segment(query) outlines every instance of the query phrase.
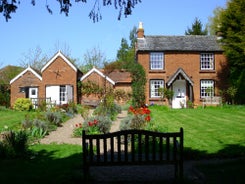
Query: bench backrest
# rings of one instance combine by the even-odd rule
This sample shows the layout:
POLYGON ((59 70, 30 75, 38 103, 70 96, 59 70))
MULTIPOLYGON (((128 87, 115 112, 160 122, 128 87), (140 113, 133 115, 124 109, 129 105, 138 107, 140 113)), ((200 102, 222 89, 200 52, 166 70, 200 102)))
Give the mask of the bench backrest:
POLYGON ((83 143, 83 158, 84 164, 88 163, 90 165, 118 165, 139 164, 143 164, 147 163, 152 164, 173 163, 173 164, 181 162, 183 163, 183 128, 180 128, 180 132, 172 132, 168 133, 156 132, 144 130, 127 130, 110 133, 106 134, 88 135, 83 131, 82 139, 83 143))

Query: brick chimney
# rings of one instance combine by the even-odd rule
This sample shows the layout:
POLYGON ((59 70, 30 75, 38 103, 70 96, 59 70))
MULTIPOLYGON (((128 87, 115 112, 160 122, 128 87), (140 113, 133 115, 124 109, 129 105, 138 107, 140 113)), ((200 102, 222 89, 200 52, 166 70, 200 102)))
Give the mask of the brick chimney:
POLYGON ((139 26, 137 32, 137 37, 140 38, 144 38, 144 32, 143 23, 141 22, 139 22, 139 26))

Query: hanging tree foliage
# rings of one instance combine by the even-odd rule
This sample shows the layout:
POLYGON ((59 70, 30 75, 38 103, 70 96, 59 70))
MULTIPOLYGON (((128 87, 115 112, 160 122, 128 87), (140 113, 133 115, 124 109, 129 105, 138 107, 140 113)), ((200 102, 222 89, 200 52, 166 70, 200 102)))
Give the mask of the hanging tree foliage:
MULTIPOLYGON (((101 4, 104 6, 114 6, 114 8, 119 10, 118 19, 119 21, 121 18, 122 14, 124 14, 126 18, 127 16, 132 14, 132 10, 135 6, 137 4, 141 2, 141 0, 95 0, 92 8, 89 14, 89 18, 93 20, 93 22, 97 22, 102 19, 101 10, 101 4)), ((2 14, 5 18, 7 22, 11 18, 11 14, 16 12, 18 6, 21 2, 21 0, 0 0, 0 14, 2 14)), ((76 4, 77 3, 81 2, 83 3, 87 3, 87 0, 75 0, 74 2, 69 0, 57 0, 57 4, 58 2, 60 6, 60 13, 64 13, 67 17, 69 14, 70 8, 71 8, 75 1, 76 4)), ((53 12, 49 5, 49 1, 47 0, 45 1, 46 5, 45 5, 48 12, 48 13, 52 14, 53 12)), ((31 0, 30 4, 31 3, 34 7, 36 4, 36 0, 31 0)))

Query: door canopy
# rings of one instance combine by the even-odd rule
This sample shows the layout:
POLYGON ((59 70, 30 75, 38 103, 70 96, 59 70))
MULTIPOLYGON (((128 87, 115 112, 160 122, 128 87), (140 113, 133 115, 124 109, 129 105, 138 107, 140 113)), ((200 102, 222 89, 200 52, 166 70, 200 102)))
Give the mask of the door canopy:
POLYGON ((186 80, 193 86, 193 82, 190 77, 186 74, 182 68, 179 68, 171 77, 167 82, 167 86, 171 86, 174 81, 180 76, 181 76, 186 80))

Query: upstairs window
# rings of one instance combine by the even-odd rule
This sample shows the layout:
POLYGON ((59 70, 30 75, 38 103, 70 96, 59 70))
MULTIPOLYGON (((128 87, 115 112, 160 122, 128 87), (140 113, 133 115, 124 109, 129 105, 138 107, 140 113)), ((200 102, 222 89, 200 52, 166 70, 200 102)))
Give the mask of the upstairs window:
POLYGON ((214 96, 214 81, 212 80, 201 80, 200 88, 201 98, 210 97, 214 96))
POLYGON ((150 80, 150 97, 153 98, 157 98, 161 97, 159 92, 159 88, 163 88, 164 86, 164 80, 150 80))
POLYGON ((214 70, 214 54, 212 53, 201 53, 200 58, 201 71, 202 70, 214 70))
POLYGON ((163 70, 164 68, 164 54, 160 52, 151 52, 150 55, 150 69, 153 70, 163 70))

